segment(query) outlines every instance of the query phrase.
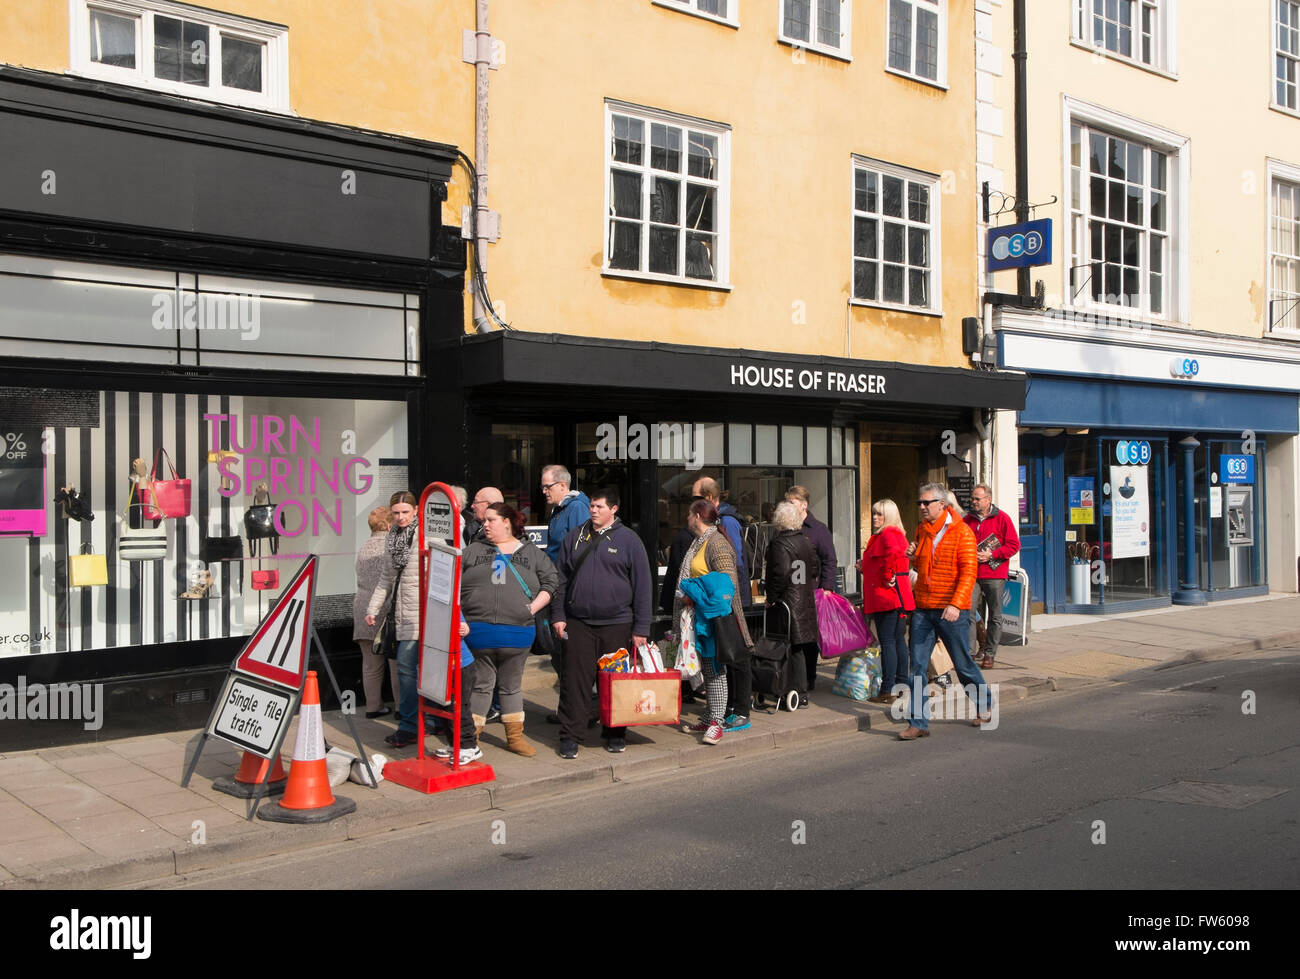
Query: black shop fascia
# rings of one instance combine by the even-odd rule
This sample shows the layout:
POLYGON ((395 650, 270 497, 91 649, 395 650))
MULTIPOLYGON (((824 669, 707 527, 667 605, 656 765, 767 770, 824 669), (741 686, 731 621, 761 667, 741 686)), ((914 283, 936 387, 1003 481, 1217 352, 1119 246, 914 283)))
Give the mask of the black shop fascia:
POLYGON ((504 331, 462 338, 459 349, 467 422, 467 486, 495 485, 538 526, 546 522, 546 504, 540 493, 540 466, 558 461, 572 470, 579 490, 617 487, 623 500, 621 517, 640 533, 650 555, 661 555, 684 520, 692 483, 702 474, 718 478, 727 497, 748 524, 764 524, 790 484, 809 488, 812 512, 831 527, 841 567, 841 588, 856 592, 855 553, 859 546, 859 506, 866 440, 885 432, 915 446, 909 480, 939 468, 940 431, 972 432, 975 409, 1017 409, 1024 404, 1025 386, 1021 375, 797 354, 504 331))

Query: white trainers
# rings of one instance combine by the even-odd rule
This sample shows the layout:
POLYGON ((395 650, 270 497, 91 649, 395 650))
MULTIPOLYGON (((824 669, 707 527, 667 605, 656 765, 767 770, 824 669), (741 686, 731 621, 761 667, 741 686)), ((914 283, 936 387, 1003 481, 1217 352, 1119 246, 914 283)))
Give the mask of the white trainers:
MULTIPOLYGON (((459 762, 462 766, 481 759, 484 755, 479 747, 464 748, 460 749, 459 762)), ((435 751, 435 757, 446 761, 452 757, 452 748, 449 746, 445 746, 435 751)))

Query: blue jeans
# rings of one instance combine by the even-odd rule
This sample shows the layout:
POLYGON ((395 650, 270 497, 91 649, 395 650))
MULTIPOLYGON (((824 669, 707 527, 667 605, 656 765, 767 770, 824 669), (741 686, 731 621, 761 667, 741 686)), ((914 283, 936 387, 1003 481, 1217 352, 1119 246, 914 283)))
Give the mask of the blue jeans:
POLYGON ((928 699, 925 695, 929 662, 934 648, 936 634, 945 644, 961 683, 969 695, 974 684, 976 707, 980 715, 987 715, 990 711, 991 696, 982 674, 970 656, 970 610, 961 610, 956 621, 948 623, 942 619, 943 609, 917 609, 912 615, 910 642, 910 725, 928 731, 930 710, 928 699))
POLYGON ((417 639, 398 642, 397 651, 397 668, 399 685, 398 700, 398 710, 399 718, 398 731, 415 735, 417 730, 419 648, 417 639))
POLYGON ((910 659, 906 641, 906 620, 900 616, 897 610, 873 613, 873 622, 881 647, 881 694, 887 694, 898 684, 907 685, 910 671, 910 659))

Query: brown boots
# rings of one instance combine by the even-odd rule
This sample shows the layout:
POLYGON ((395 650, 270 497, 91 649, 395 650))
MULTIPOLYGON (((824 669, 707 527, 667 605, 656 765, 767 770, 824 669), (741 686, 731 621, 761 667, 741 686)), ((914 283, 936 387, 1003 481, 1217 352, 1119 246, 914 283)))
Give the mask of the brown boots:
POLYGON ((503 714, 502 719, 506 732, 507 741, 506 745, 507 751, 526 757, 534 757, 537 751, 524 737, 523 732, 524 712, 503 714))

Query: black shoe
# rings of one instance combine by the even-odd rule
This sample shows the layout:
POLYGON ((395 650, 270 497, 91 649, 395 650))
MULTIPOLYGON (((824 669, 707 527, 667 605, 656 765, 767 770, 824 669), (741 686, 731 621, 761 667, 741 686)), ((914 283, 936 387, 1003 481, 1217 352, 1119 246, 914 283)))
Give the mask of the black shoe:
POLYGON ((623 753, 626 749, 626 742, 624 738, 609 738, 604 740, 604 747, 607 752, 614 753, 623 753))
POLYGON ((556 725, 561 723, 560 716, 556 713, 549 713, 546 717, 546 723, 556 725))
POLYGON ((810 706, 810 701, 807 695, 801 693, 799 696, 799 701, 797 709, 808 709, 810 706))
POLYGON ((365 712, 365 717, 368 719, 373 719, 386 716, 392 713, 392 708, 385 706, 376 711, 369 711, 365 712))
POLYGON ((575 741, 565 740, 560 743, 558 754, 562 759, 575 759, 578 754, 579 746, 575 741))
POLYGON ((402 748, 415 743, 418 739, 416 734, 412 732, 405 732, 399 730, 385 738, 385 743, 396 748, 402 748))
POLYGON ((493 705, 489 710, 485 716, 485 722, 492 722, 501 719, 501 711, 499 706, 493 705))

